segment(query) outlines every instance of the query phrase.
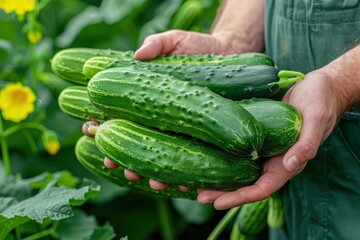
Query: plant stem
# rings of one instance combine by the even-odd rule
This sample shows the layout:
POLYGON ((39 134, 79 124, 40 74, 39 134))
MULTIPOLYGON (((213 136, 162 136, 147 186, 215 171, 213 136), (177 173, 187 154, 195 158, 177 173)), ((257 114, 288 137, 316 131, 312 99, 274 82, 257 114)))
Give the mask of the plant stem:
POLYGON ((163 239, 172 240, 176 239, 175 234, 174 230, 173 232, 173 227, 171 223, 171 218, 168 205, 166 201, 163 197, 159 197, 156 201, 157 205, 157 209, 159 218, 160 227, 160 231, 163 238, 163 239))
POLYGON ((34 122, 23 122, 25 123, 21 123, 14 125, 6 130, 2 132, 0 132, 0 136, 5 137, 7 137, 12 134, 22 129, 28 128, 29 129, 36 129, 40 131, 45 131, 48 129, 42 125, 42 124, 34 122))
POLYGON ((25 130, 23 132, 24 136, 28 143, 31 151, 32 153, 36 153, 37 151, 37 147, 33 137, 30 133, 29 131, 25 130))
POLYGON ((207 239, 208 240, 213 240, 217 239, 223 230, 226 226, 231 220, 239 211, 241 207, 240 205, 239 207, 231 208, 226 214, 220 221, 217 225, 213 230, 207 239))
POLYGON ((55 221, 53 225, 52 224, 51 228, 45 230, 32 235, 22 239, 23 240, 34 240, 42 238, 49 235, 53 234, 58 226, 58 221, 55 221))
POLYGON ((11 175, 11 171, 10 160, 9 152, 7 140, 5 135, 3 135, 4 131, 3 126, 3 121, 1 115, 0 118, 0 140, 2 156, 2 160, 3 162, 6 175, 11 175))

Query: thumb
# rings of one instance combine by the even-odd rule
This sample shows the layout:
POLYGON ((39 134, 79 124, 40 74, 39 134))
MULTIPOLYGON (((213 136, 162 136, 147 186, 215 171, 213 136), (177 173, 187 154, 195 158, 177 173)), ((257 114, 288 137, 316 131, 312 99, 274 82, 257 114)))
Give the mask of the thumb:
POLYGON ((179 40, 182 39, 185 32, 172 30, 173 31, 169 31, 161 33, 151 35, 146 38, 141 46, 135 53, 135 58, 138 60, 145 60, 152 59, 163 54, 171 53, 174 49, 179 40))
POLYGON ((160 55, 161 55, 162 50, 161 41, 154 41, 156 42, 150 41, 146 41, 148 42, 144 42, 141 46, 135 53, 135 58, 138 60, 145 60, 152 59, 160 55))
POLYGON ((290 148, 284 156, 283 161, 283 166, 287 171, 292 172, 296 171, 301 167, 305 165, 308 161, 314 158, 321 143, 324 134, 318 126, 317 128, 315 123, 307 123, 305 120, 303 123, 302 130, 299 137, 298 141, 290 148))

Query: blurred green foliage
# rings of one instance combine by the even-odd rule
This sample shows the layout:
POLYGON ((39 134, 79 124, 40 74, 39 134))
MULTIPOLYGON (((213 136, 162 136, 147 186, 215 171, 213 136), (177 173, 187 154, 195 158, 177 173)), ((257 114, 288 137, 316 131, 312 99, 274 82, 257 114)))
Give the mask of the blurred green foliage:
MULTIPOLYGON (((46 74, 51 73, 50 62, 53 55, 58 51, 65 48, 82 47, 101 48, 123 50, 135 50, 139 47, 146 36, 172 29, 174 25, 180 29, 204 32, 208 32, 214 19, 220 0, 59 0, 52 0, 39 12, 38 21, 43 25, 43 39, 35 45, 30 45, 23 30, 25 21, 19 22, 14 14, 6 14, 0 9, 0 84, 7 82, 23 82, 31 87, 36 93, 38 98, 35 111, 28 117, 28 121, 40 122, 58 133, 61 144, 61 151, 53 157, 43 149, 36 131, 29 130, 20 132, 9 137, 8 142, 11 153, 12 171, 26 177, 30 177, 46 172, 68 171, 78 178, 89 178, 94 180, 102 186, 100 196, 93 201, 86 204, 81 208, 89 214, 93 214, 102 225, 108 222, 114 227, 118 239, 125 236, 132 240, 141 239, 205 239, 223 215, 223 212, 215 212, 211 205, 203 206, 193 201, 177 199, 170 199, 122 188, 97 178, 83 168, 77 161, 74 154, 74 146, 78 138, 82 135, 81 130, 82 122, 68 117, 60 111, 57 101, 57 94, 44 86, 40 80, 46 74), (197 9, 195 13, 191 14, 183 7, 190 1, 196 2, 197 9)), ((12 126, 12 122, 4 122, 5 127, 12 126)))

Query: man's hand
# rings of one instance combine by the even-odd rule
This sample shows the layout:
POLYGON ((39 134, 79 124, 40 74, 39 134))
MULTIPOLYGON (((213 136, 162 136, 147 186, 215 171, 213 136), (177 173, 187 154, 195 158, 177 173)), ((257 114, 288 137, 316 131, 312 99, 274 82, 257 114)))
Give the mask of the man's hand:
POLYGON ((301 172, 304 168, 309 160, 315 157, 317 150, 320 145, 329 135, 333 129, 339 116, 342 111, 338 106, 337 97, 336 82, 329 77, 322 69, 308 74, 304 79, 296 84, 285 96, 283 100, 290 103, 299 110, 303 118, 303 123, 301 132, 298 140, 284 155, 272 157, 266 160, 263 166, 264 171, 262 175, 254 185, 244 187, 232 192, 227 192, 204 190, 199 191, 198 200, 201 203, 214 203, 215 209, 227 209, 247 203, 261 200, 266 198, 279 189, 290 179, 301 172))
MULTIPOLYGON (((201 33, 179 30, 171 30, 165 32, 151 35, 146 38, 140 48, 135 53, 135 58, 139 60, 146 60, 154 58, 161 55, 168 54, 205 54, 207 53, 230 54, 253 51, 245 44, 239 44, 235 45, 229 43, 227 35, 223 35, 213 34, 213 35, 201 33)), ((241 39, 239 39, 240 43, 241 39)))

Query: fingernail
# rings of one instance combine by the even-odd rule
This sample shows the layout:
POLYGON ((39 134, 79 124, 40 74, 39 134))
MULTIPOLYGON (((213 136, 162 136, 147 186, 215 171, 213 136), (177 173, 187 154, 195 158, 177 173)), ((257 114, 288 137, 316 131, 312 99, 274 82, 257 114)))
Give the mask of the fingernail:
POLYGON ((296 170, 299 166, 299 162, 297 157, 295 156, 290 156, 284 163, 284 168, 290 172, 292 172, 296 170))

